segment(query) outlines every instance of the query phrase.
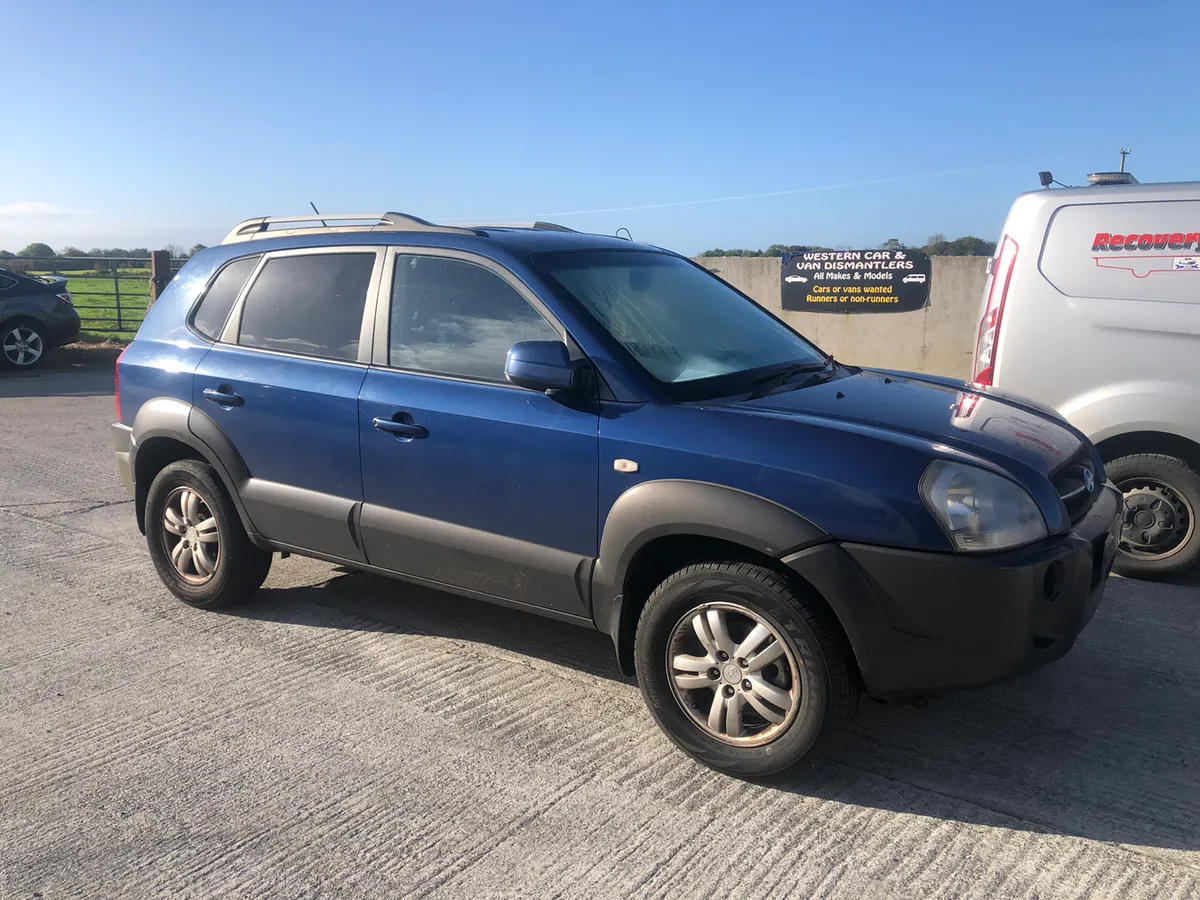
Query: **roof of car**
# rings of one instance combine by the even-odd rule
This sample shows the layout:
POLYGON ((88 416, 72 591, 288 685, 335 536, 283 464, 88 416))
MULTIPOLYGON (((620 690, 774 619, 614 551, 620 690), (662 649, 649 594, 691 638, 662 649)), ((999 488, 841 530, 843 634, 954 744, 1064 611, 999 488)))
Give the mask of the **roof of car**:
POLYGON ((528 223, 436 224, 406 213, 387 212, 379 214, 282 217, 262 217, 246 220, 233 227, 220 246, 249 244, 246 250, 342 243, 411 244, 431 246, 469 246, 478 242, 498 243, 513 250, 535 252, 580 249, 658 249, 613 236, 584 233, 553 223, 538 221, 528 223), (261 241, 270 241, 263 247, 261 241))

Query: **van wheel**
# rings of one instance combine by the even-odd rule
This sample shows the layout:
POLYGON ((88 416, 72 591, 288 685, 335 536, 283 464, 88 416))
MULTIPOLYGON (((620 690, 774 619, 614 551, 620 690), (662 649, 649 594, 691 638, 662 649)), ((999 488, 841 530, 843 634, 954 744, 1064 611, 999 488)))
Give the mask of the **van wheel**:
POLYGON ((850 669, 850 652, 838 624, 820 604, 797 593, 784 577, 759 565, 734 562, 711 562, 686 567, 670 576, 653 592, 641 614, 635 638, 636 667, 643 698, 658 724, 681 749, 709 767, 738 776, 759 778, 778 775, 802 762, 817 760, 846 728, 857 707, 859 692, 850 669))
POLYGON ((244 600, 259 589, 267 576, 274 555, 254 547, 244 530, 235 508, 214 470, 206 463, 194 460, 183 460, 169 464, 158 473, 148 491, 145 516, 147 544, 158 574, 168 589, 177 597, 192 606, 203 609, 216 609, 244 600))
POLYGON ((1181 459, 1161 454, 1138 454, 1118 458, 1106 464, 1106 474, 1124 494, 1124 521, 1114 570, 1123 575, 1147 578, 1177 575, 1195 564, 1200 558, 1200 538, 1197 534, 1196 514, 1200 509, 1200 475, 1181 459))

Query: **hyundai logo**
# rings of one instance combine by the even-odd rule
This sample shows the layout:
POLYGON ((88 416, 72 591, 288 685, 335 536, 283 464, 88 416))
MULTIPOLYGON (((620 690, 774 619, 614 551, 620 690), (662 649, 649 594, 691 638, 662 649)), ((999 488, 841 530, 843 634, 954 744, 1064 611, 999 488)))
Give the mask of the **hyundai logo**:
POLYGON ((1096 485, 1093 472, 1086 467, 1083 472, 1083 479, 1085 488, 1089 493, 1094 491, 1096 485))

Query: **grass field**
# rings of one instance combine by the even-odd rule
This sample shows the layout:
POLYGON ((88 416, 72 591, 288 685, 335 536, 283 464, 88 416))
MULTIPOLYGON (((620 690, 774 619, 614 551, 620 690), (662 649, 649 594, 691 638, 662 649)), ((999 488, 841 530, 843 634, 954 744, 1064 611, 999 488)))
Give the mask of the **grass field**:
MULTIPOLYGON (((86 337, 131 340, 143 318, 149 301, 150 271, 145 268, 118 269, 116 283, 111 273, 97 273, 93 270, 71 271, 60 271, 55 274, 68 278, 67 287, 81 316, 81 330, 86 337)), ((50 272, 30 272, 48 276, 50 272)))

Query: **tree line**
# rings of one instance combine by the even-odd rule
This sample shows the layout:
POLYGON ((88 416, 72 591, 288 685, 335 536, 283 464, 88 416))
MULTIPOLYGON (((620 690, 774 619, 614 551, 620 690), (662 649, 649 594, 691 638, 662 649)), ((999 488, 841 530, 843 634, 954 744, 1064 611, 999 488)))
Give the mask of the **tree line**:
MULTIPOLYGON (((56 260, 92 257, 101 257, 131 259, 148 259, 152 252, 146 248, 102 248, 96 247, 86 250, 69 245, 56 252, 51 246, 42 242, 34 242, 15 253, 5 250, 0 250, 0 259, 8 260, 21 257, 31 257, 40 260, 56 260)), ((186 250, 178 245, 170 244, 166 248, 175 259, 186 259, 205 249, 206 245, 198 243, 186 250)))
MULTIPOLYGON (((931 256, 993 256, 997 243, 972 236, 965 236, 948 241, 943 233, 935 233, 921 246, 910 246, 893 237, 877 246, 883 250, 896 250, 913 249, 922 251, 931 256)), ((821 252, 856 249, 851 247, 836 248, 812 245, 774 244, 764 250, 726 249, 713 249, 702 252, 699 257, 776 257, 804 252, 821 252)))

